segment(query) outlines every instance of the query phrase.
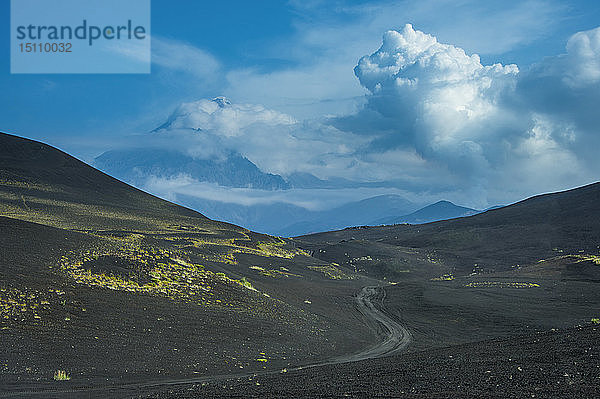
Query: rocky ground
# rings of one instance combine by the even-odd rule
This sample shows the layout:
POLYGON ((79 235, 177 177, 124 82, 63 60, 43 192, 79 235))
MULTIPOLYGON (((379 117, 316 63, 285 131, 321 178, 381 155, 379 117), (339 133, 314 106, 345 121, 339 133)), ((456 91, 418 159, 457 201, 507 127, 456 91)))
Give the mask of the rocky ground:
POLYGON ((139 398, 164 398, 171 397, 190 398, 203 397, 272 398, 283 397, 306 398, 351 397, 367 398, 378 397, 421 398, 554 398, 597 398, 600 387, 600 326, 587 326, 554 330, 412 353, 354 363, 326 366, 291 372, 176 386, 159 386, 147 392, 137 392, 139 398))
POLYGON ((124 397, 128 398, 199 397, 263 397, 552 398, 594 398, 599 390, 599 326, 592 323, 600 316, 600 184, 540 197, 477 216, 425 225, 356 228, 293 239, 266 236, 237 226, 213 221, 198 213, 148 195, 107 176, 57 150, 40 143, 0 134, 0 397, 124 397))

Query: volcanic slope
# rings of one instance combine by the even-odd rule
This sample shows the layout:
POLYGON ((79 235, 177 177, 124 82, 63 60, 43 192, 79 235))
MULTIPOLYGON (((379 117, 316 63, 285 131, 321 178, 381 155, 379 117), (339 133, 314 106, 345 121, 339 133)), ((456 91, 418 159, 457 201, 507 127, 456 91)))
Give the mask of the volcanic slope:
POLYGON ((499 272, 516 269, 539 260, 568 255, 597 256, 600 248, 600 182, 567 191, 536 196, 506 207, 487 211, 473 216, 419 225, 404 224, 388 226, 351 228, 334 232, 322 233, 297 238, 306 248, 322 249, 323 244, 334 244, 351 241, 360 246, 362 242, 376 243, 393 248, 408 248, 428 253, 439 260, 458 274, 499 272))
POLYGON ((297 237, 298 245, 324 261, 333 262, 362 274, 396 284, 387 288, 387 305, 413 334, 414 340, 410 350, 455 344, 510 335, 524 331, 573 326, 597 317, 600 306, 599 286, 600 276, 600 182, 571 190, 533 197, 510 206, 468 217, 419 225, 404 225, 352 228, 333 232, 297 237))
POLYGON ((213 221, 198 213, 146 194, 106 175, 68 155, 45 144, 0 133, 0 347, 0 388, 6 392, 46 386, 58 369, 66 371, 75 385, 113 384, 276 369, 318 361, 357 352, 372 345, 376 337, 354 305, 353 296, 372 281, 332 263, 321 261, 296 248, 293 241, 255 233, 234 225, 213 221))
POLYGON ((410 344, 401 351, 361 361, 329 364, 280 373, 203 381, 190 381, 142 389, 140 397, 390 397, 431 398, 520 398, 524 397, 565 398, 595 397, 600 382, 600 358, 598 354, 600 307, 600 238, 599 184, 595 184, 568 191, 535 197, 508 207, 465 218, 416 226, 404 225, 360 228, 296 237, 297 245, 323 261, 387 282, 379 291, 382 296, 377 308, 402 328, 395 329, 399 338, 388 341, 390 345, 404 345, 409 338, 410 344))
POLYGON ((511 206, 470 217, 416 226, 404 225, 349 229, 288 240, 260 234, 235 226, 210 220, 200 214, 148 195, 109 177, 49 146, 8 135, 0 137, 0 397, 60 396, 133 397, 289 396, 294 397, 344 396, 483 397, 523 397, 523 393, 551 397, 585 397, 596 388, 600 363, 597 354, 598 329, 588 324, 599 317, 600 184, 596 184, 569 191, 535 197, 511 206), (66 370, 71 381, 52 381, 54 371, 66 370))

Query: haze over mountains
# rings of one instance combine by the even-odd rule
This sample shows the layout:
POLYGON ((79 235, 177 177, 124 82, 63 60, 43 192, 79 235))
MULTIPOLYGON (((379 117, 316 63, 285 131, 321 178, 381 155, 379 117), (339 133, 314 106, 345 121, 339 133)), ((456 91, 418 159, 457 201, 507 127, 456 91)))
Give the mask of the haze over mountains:
POLYGON ((378 223, 370 223, 371 225, 376 224, 386 224, 386 225, 403 223, 414 224, 420 224, 449 219, 474 215, 481 211, 465 207, 458 206, 448 201, 440 201, 433 204, 429 205, 410 214, 398 217, 380 219, 378 223))
MULTIPOLYGON (((211 218, 246 226, 256 231, 283 236, 295 236, 309 233, 339 229, 350 226, 407 223, 422 223, 470 215, 479 212, 473 209, 457 206, 447 201, 442 201, 419 210, 425 204, 412 202, 397 194, 376 195, 357 200, 337 199, 338 205, 315 209, 302 203, 278 197, 275 192, 280 191, 288 193, 293 198, 295 192, 313 193, 316 201, 326 192, 339 197, 338 191, 353 188, 377 188, 385 190, 386 182, 364 183, 338 178, 324 180, 305 172, 293 172, 286 176, 263 172, 255 163, 235 150, 219 147, 221 140, 210 133, 211 122, 192 119, 192 114, 178 109, 164 123, 146 135, 150 139, 158 139, 164 146, 141 147, 107 151, 94 159, 94 165, 105 172, 128 183, 167 198, 182 205, 201 211, 211 218), (229 197, 225 190, 219 195, 203 194, 201 189, 186 189, 181 186, 208 183, 207 189, 216 187, 259 190, 265 197, 254 203, 241 203, 229 197), (207 145, 203 154, 189 154, 160 140, 172 133, 182 131, 202 138, 207 145), (177 185, 178 191, 170 191, 167 187, 172 184, 177 185)), ((218 97, 203 106, 209 108, 212 114, 233 111, 231 102, 223 97, 218 97)))
POLYGON ((175 151, 160 149, 136 149, 132 150, 113 150, 104 153, 94 160, 95 165, 113 175, 134 185, 143 185, 149 177, 172 178, 181 175, 187 175, 199 181, 214 183, 229 187, 244 187, 267 190, 282 189, 289 189, 291 185, 280 176, 262 172, 258 167, 246 158, 236 153, 226 154, 224 158, 197 159, 175 151))
MULTIPOLYGON (((323 231, 334 230, 352 226, 409 223, 416 224, 471 215, 480 211, 464 207, 457 206, 445 200, 419 209, 418 205, 394 194, 381 195, 347 203, 327 210, 312 210, 290 203, 277 201, 247 205, 227 201, 227 197, 220 199, 211 199, 178 193, 172 200, 179 204, 201 211, 211 218, 245 226, 256 231, 287 237, 323 231)), ((313 176, 301 176, 301 184, 296 184, 298 177, 294 176, 285 180, 280 176, 261 172, 254 164, 245 158, 232 154, 229 158, 218 160, 198 160, 179 153, 166 150, 140 150, 109 151, 96 158, 94 164, 102 170, 135 186, 152 190, 147 184, 149 178, 175 179, 183 175, 188 176, 194 180, 232 187, 266 190, 291 190, 295 188, 321 190, 331 188, 339 188, 343 183, 332 183, 321 180, 313 176)))

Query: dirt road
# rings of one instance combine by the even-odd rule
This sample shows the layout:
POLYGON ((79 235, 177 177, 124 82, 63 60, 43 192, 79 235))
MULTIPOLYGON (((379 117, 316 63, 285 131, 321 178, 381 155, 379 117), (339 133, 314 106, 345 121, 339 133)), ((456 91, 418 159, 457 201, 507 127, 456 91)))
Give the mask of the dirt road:
MULTIPOLYGON (((410 332, 404 327, 385 313, 385 302, 386 292, 384 286, 366 286, 361 289, 355 298, 357 308, 377 337, 377 342, 371 346, 357 353, 336 357, 320 362, 289 368, 285 371, 290 372, 327 365, 347 363, 387 356, 403 350, 410 342, 412 338, 410 332)), ((32 390, 0 394, 0 398, 15 397, 53 397, 57 395, 68 397, 84 394, 90 397, 101 397, 105 395, 113 397, 126 397, 137 395, 141 392, 158 387, 219 381, 236 378, 249 377, 279 373, 282 370, 270 370, 261 372, 209 376, 190 379, 159 381, 136 384, 128 384, 119 386, 79 388, 60 390, 32 390)))

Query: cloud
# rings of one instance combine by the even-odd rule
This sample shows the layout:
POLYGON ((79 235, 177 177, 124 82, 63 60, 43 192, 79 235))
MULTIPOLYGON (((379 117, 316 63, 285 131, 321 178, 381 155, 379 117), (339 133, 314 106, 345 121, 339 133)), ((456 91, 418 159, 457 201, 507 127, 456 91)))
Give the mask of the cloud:
POLYGON ((427 27, 428 30, 436 32, 437 36, 462 48, 482 54, 501 54, 521 48, 547 37, 557 30, 568 9, 564 1, 546 0, 526 0, 522 1, 490 0, 484 2, 476 0, 449 1, 445 0, 432 0, 428 1, 411 1, 400 6, 395 2, 387 3, 386 7, 390 9, 379 17, 393 26, 394 21, 412 21, 415 25, 427 27))
POLYGON ((404 197, 416 204, 423 205, 435 201, 437 197, 425 195, 417 195, 409 191, 396 188, 382 187, 366 187, 339 189, 314 189, 264 190, 249 188, 236 188, 219 186, 218 184, 199 181, 188 175, 183 174, 167 178, 153 176, 149 176, 141 187, 146 190, 166 199, 176 202, 183 196, 212 201, 216 201, 244 206, 283 204, 293 205, 314 211, 330 209, 353 201, 357 201, 370 197, 387 194, 396 194, 404 197))
POLYGON ((590 85, 594 85, 600 82, 600 27, 592 30, 577 33, 570 38, 567 44, 567 55, 562 59, 568 59, 567 63, 573 66, 565 72, 565 83, 574 88, 580 88, 590 85))
MULTIPOLYGON (((600 117, 595 107, 600 101, 600 68, 598 58, 600 46, 600 28, 575 34, 569 40, 564 54, 546 58, 531 67, 520 70, 515 64, 484 64, 477 54, 470 54, 458 46, 441 42, 433 36, 406 25, 402 29, 386 31, 378 49, 358 60, 353 73, 364 94, 357 110, 345 116, 301 119, 264 105, 237 103, 220 97, 181 104, 153 136, 154 142, 200 158, 224 156, 231 151, 242 154, 264 171, 287 176, 295 172, 309 172, 321 178, 345 178, 359 183, 374 182, 423 198, 449 199, 476 208, 513 201, 535 193, 563 189, 595 180, 600 170, 596 152, 600 145, 600 117)), ((335 192, 293 190, 288 193, 242 191, 208 188, 188 177, 172 181, 156 180, 149 185, 156 193, 162 183, 173 192, 183 192, 188 195, 212 193, 210 199, 236 200, 241 203, 288 202, 310 207, 310 195, 325 197, 335 192), (304 199, 292 202, 293 195, 304 199)), ((304 76, 297 71, 282 80, 274 75, 273 86, 285 85, 286 79, 304 76)), ((250 77, 253 82, 269 83, 266 75, 250 77)))
POLYGON ((411 25, 407 25, 400 31, 389 31, 384 34, 381 47, 371 55, 362 57, 354 70, 361 84, 371 92, 364 110, 348 119, 342 121, 341 125, 363 134, 375 137, 370 150, 377 151, 389 148, 412 149, 434 167, 447 168, 464 178, 475 179, 483 178, 491 160, 486 155, 489 143, 506 137, 506 132, 494 129, 492 125, 504 116, 505 111, 500 104, 502 97, 513 90, 518 72, 516 65, 482 65, 478 55, 467 55, 464 50, 452 45, 439 43, 435 37, 414 29, 411 25))
POLYGON ((597 111, 597 105, 600 101, 600 28, 576 33, 568 40, 565 53, 552 57, 547 57, 520 75, 515 95, 509 104, 515 113, 522 118, 529 116, 530 126, 520 144, 518 154, 523 158, 526 153, 530 161, 529 173, 550 182, 560 181, 567 186, 597 180, 600 169, 597 160, 597 148, 600 148, 600 116, 597 111))
POLYGON ((327 115, 346 115, 354 113, 361 105, 364 92, 351 71, 359 56, 375 49, 384 30, 400 28, 406 20, 435 33, 445 40, 480 54, 496 55, 521 49, 551 35, 561 27, 560 22, 568 9, 564 2, 553 0, 526 0, 518 2, 465 0, 458 1, 438 0, 405 0, 399 1, 355 2, 345 1, 292 1, 296 16, 294 35, 265 47, 261 56, 281 60, 284 67, 270 69, 250 67, 228 71, 224 94, 239 101, 257 103, 284 111, 300 119, 315 118, 327 115))
POLYGON ((343 61, 336 59, 322 59, 310 64, 268 72, 261 72, 251 68, 234 70, 227 73, 228 86, 225 90, 225 94, 240 101, 258 102, 290 113, 297 118, 305 119, 318 117, 329 114, 347 114, 355 111, 362 98, 364 91, 353 76, 350 66, 354 63, 355 59, 347 59, 343 61))
POLYGON ((153 36, 152 39, 152 62, 156 65, 174 71, 187 73, 202 80, 214 79, 220 71, 221 67, 220 62, 210 53, 192 45, 187 43, 175 40, 153 36))
POLYGON ((472 138, 463 136, 465 125, 474 125, 496 113, 497 98, 506 90, 510 90, 518 69, 515 65, 503 66, 499 64, 484 67, 476 54, 469 56, 462 49, 438 42, 435 37, 413 29, 412 25, 406 25, 401 32, 388 30, 383 37, 383 43, 379 50, 369 56, 362 57, 354 70, 361 84, 371 92, 367 106, 399 124, 395 126, 394 134, 426 146, 443 147, 472 138))
POLYGON ((142 63, 150 63, 150 44, 146 41, 125 41, 120 40, 116 41, 108 41, 108 43, 104 44, 104 50, 116 53, 131 60, 142 63))
POLYGON ((120 55, 136 62, 151 62, 155 65, 165 70, 188 74, 197 80, 205 81, 219 77, 222 71, 220 62, 210 53, 195 46, 181 41, 169 39, 158 36, 153 36, 151 43, 151 52, 149 52, 149 44, 143 41, 111 42, 106 45, 106 50, 120 55))
POLYGON ((597 85, 600 81, 600 28, 579 32, 571 36, 568 41, 566 47, 566 53, 551 57, 548 57, 534 65, 522 78, 522 85, 530 84, 535 80, 538 84, 543 80, 547 81, 551 87, 549 89, 574 91, 572 90, 585 89, 591 86, 597 85))
POLYGON ((332 126, 315 121, 298 121, 289 115, 258 105, 233 103, 224 97, 218 97, 211 100, 205 99, 180 105, 169 117, 167 121, 157 129, 152 141, 178 149, 187 154, 199 158, 222 157, 233 151, 245 156, 266 172, 285 175, 295 172, 309 172, 321 178, 326 178, 331 176, 342 177, 353 175, 357 169, 354 154, 357 147, 369 141, 347 132, 342 132, 332 126))
POLYGON ((561 22, 570 8, 564 1, 550 0, 527 0, 519 1, 491 0, 484 2, 476 0, 451 1, 447 0, 420 0, 356 2, 352 1, 321 2, 291 1, 301 17, 297 23, 300 43, 318 53, 334 53, 347 52, 356 57, 356 50, 366 51, 365 46, 372 45, 384 30, 401 28, 405 21, 411 21, 416 25, 425 27, 444 39, 462 47, 485 54, 498 54, 513 50, 536 41, 547 36, 561 27, 561 22))
POLYGON ((181 104, 170 117, 167 123, 163 128, 176 129, 190 129, 198 131, 210 131, 225 137, 238 137, 253 124, 259 124, 267 126, 290 125, 295 123, 295 119, 288 115, 268 109, 261 105, 243 104, 232 104, 226 97, 218 97, 212 100, 204 99, 198 101, 181 104))
POLYGON ((574 34, 568 42, 566 54, 548 58, 522 73, 516 65, 483 65, 478 55, 469 55, 461 48, 440 42, 434 37, 406 25, 402 30, 385 32, 380 49, 361 58, 354 70, 359 81, 369 92, 364 108, 356 114, 331 120, 337 128, 372 138, 369 148, 363 150, 361 159, 376 159, 383 170, 390 164, 390 154, 395 152, 402 162, 414 154, 419 160, 417 168, 407 164, 400 172, 411 180, 419 180, 436 187, 430 176, 439 176, 439 183, 452 182, 458 190, 471 190, 475 196, 473 205, 508 200, 539 191, 550 191, 592 181, 600 170, 589 148, 590 144, 598 145, 599 116, 592 107, 600 101, 599 29, 574 34), (505 187, 506 193, 501 193, 498 187, 505 187))

